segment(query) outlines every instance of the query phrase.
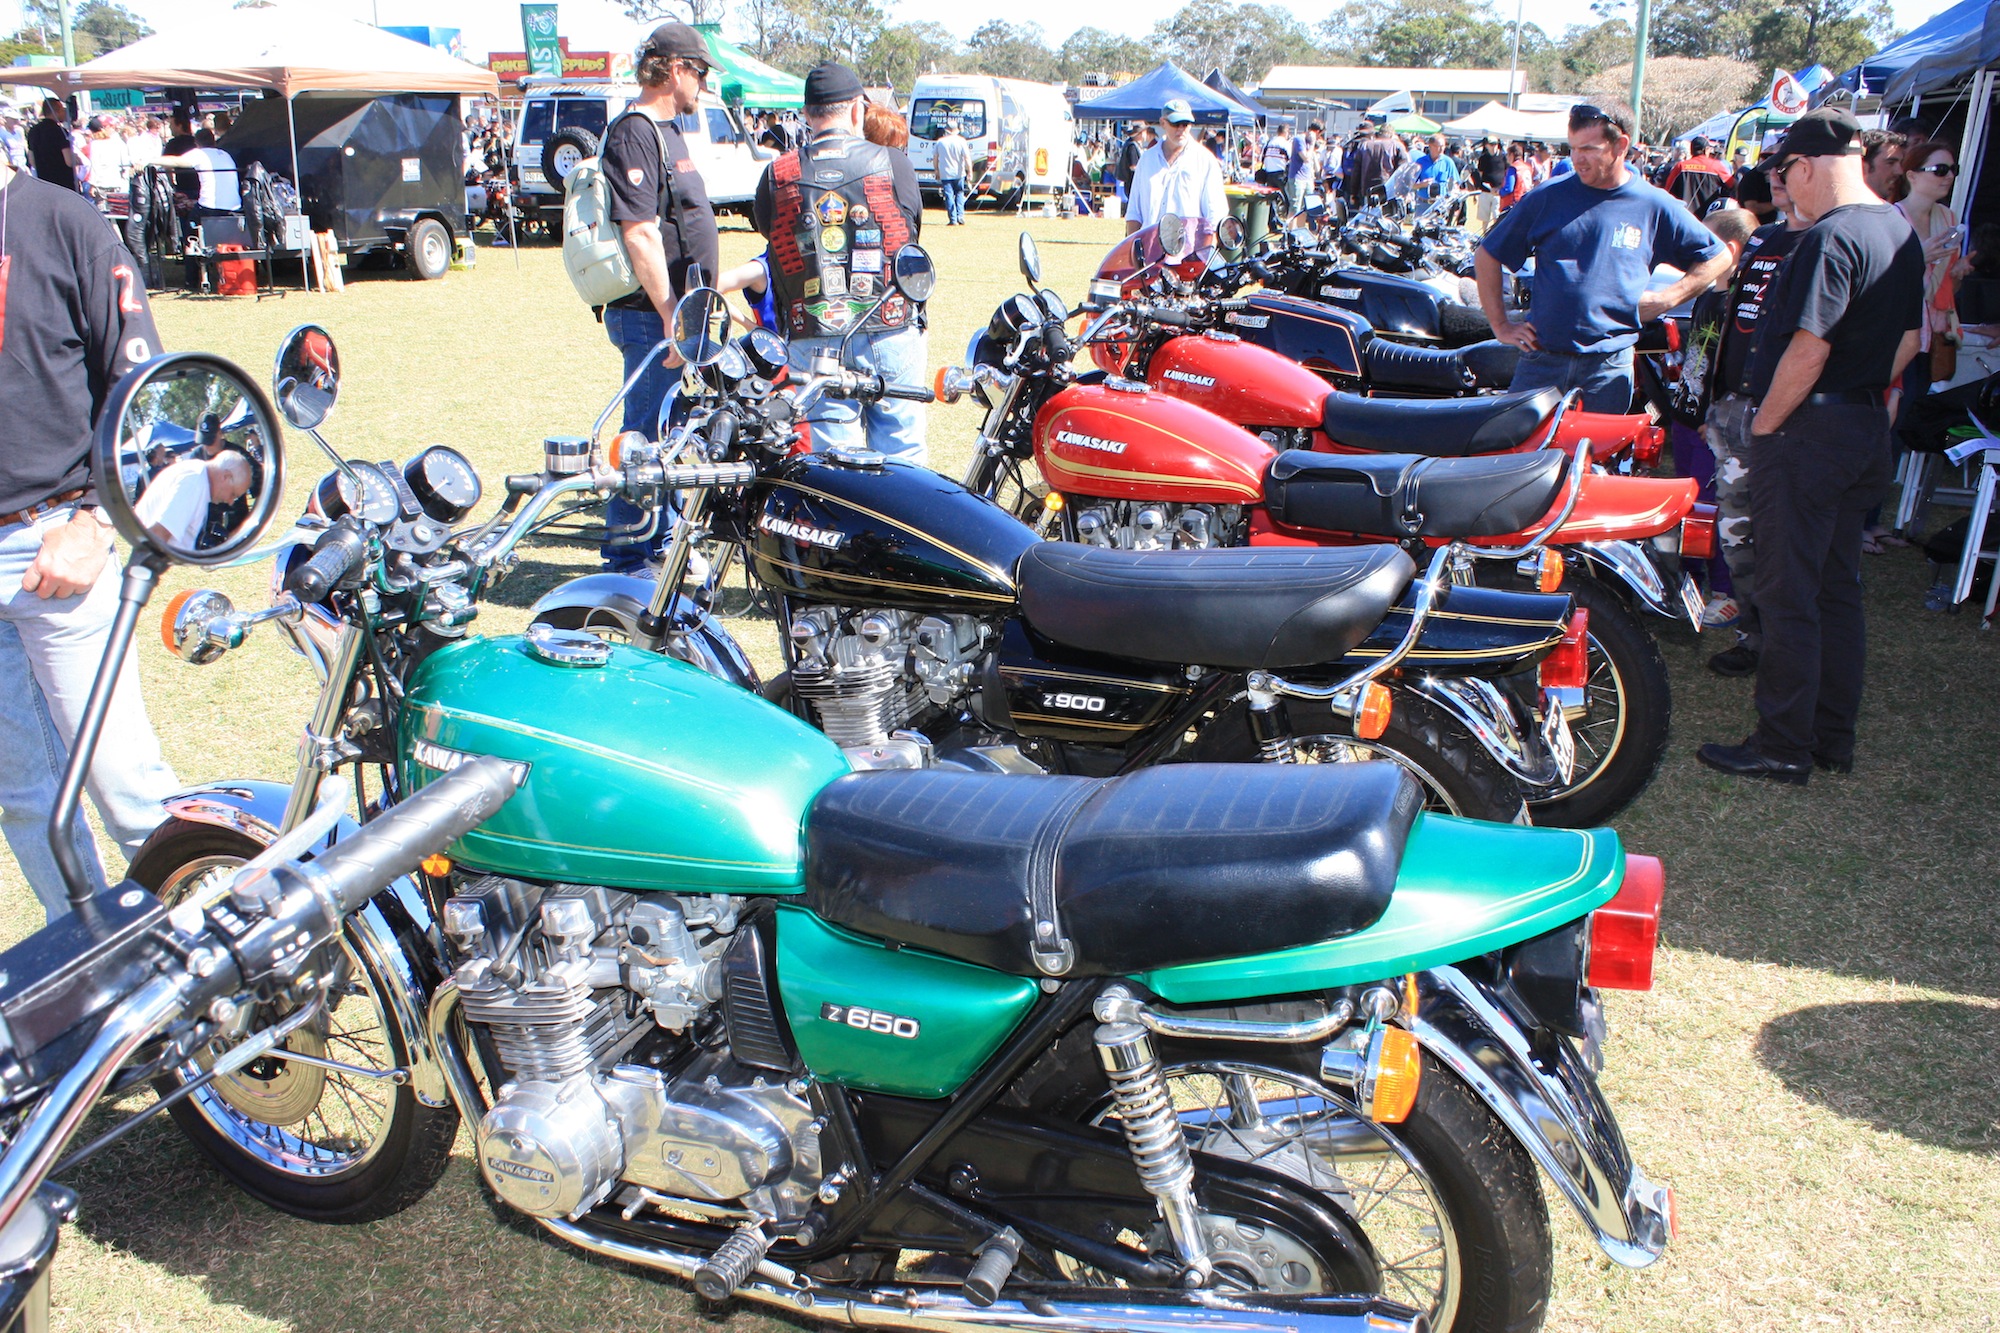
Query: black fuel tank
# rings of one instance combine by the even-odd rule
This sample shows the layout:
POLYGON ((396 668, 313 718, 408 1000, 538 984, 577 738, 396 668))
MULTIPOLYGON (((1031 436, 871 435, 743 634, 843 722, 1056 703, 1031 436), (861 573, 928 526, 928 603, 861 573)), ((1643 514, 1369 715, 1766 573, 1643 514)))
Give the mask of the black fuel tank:
POLYGON ((1332 377, 1336 387, 1348 388, 1358 384, 1362 374, 1361 347, 1373 334, 1366 320, 1352 312, 1309 299, 1259 292, 1247 298, 1249 309, 1226 316, 1227 328, 1249 342, 1264 346, 1321 374, 1332 377))
POLYGON ((1440 308, 1444 303, 1439 294, 1415 278, 1357 267, 1342 267, 1302 276, 1287 289, 1293 294, 1345 309, 1364 318, 1373 329, 1396 337, 1432 342, 1442 341, 1445 333, 1440 308))
POLYGON ((835 453, 796 456, 752 489, 747 553, 754 575, 768 587, 806 601, 980 614, 1004 612, 1016 602, 1014 570, 1022 551, 1037 540, 1033 531, 994 504, 925 467, 893 461, 857 464, 835 453))

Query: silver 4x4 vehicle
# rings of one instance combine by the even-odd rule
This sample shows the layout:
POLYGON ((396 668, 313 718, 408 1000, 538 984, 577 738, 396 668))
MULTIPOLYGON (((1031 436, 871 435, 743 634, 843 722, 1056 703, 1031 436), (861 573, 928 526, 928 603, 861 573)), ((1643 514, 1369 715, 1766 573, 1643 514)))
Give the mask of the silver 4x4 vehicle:
MULTIPOLYGON (((514 158, 518 171, 518 197, 524 221, 558 224, 563 198, 563 180, 579 161, 598 155, 606 128, 640 94, 637 84, 536 79, 523 80, 525 99, 517 124, 514 158)), ((739 114, 705 91, 699 109, 677 119, 711 202, 718 211, 749 211, 756 184, 772 151, 752 144, 739 114)))

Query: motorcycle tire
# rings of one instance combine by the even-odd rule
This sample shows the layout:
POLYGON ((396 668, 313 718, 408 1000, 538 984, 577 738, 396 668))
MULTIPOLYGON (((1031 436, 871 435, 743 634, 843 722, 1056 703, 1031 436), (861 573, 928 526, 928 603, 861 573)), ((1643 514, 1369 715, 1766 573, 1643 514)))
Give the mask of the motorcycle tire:
MULTIPOLYGON (((1397 688, 1389 724, 1381 736, 1372 742, 1354 739, 1351 720, 1320 701, 1287 700, 1287 709, 1295 744, 1307 751, 1356 746, 1403 766, 1423 789, 1425 809, 1498 823, 1527 823, 1530 818, 1518 783, 1469 732, 1428 701, 1397 688)), ((1204 762, 1262 762, 1249 727, 1246 705, 1240 702, 1223 711, 1208 723, 1190 758, 1204 762)))
MULTIPOLYGON (((1379 1126, 1421 1170, 1442 1233, 1434 1238, 1456 1262, 1457 1283, 1430 1313, 1435 1333, 1534 1333, 1546 1318, 1553 1277, 1553 1251, 1547 1203, 1534 1160, 1516 1138, 1462 1080, 1425 1053, 1416 1102, 1401 1124, 1379 1126)), ((1317 1081, 1320 1050, 1159 1039, 1155 1046, 1171 1084, 1175 1072, 1259 1066, 1317 1081)), ((1103 1075, 1081 1063, 1084 1044, 1065 1039, 1060 1069, 1025 1097, 1036 1110, 1090 1123, 1098 1118, 1106 1099, 1103 1075)), ((1284 1153, 1259 1154, 1252 1149, 1251 1158, 1283 1173, 1284 1153)), ((1408 1303, 1414 1294, 1385 1280, 1383 1294, 1408 1303)), ((1374 1212, 1356 1208, 1363 1230, 1374 1212)))
POLYGON ((1589 614, 1588 694, 1593 715, 1571 725, 1580 769, 1575 781, 1554 794, 1529 801, 1530 814, 1537 825, 1577 828, 1598 827, 1630 805, 1650 784, 1665 758, 1671 718, 1671 684, 1666 663, 1654 638, 1618 594, 1597 579, 1572 575, 1563 586, 1589 614), (1600 756, 1590 769, 1582 770, 1587 752, 1600 756))
MULTIPOLYGON (((419 1101, 409 1086, 368 1079, 369 1096, 380 1101, 387 1112, 372 1148, 346 1167, 317 1161, 281 1141, 304 1142, 283 1129, 248 1117, 223 1095, 212 1095, 225 1080, 218 1080, 205 1090, 178 1101, 167 1111, 194 1145, 246 1194, 275 1209, 315 1223, 353 1224, 377 1220, 409 1208, 432 1189, 447 1167, 461 1118, 453 1106, 431 1107, 419 1101), (293 1162, 294 1170, 274 1164, 273 1158, 293 1162)), ((263 845, 244 835, 208 825, 169 820, 130 867, 129 877, 159 894, 170 906, 194 887, 202 872, 248 861, 263 845)), ((386 989, 386 983, 367 963, 363 950, 348 948, 360 993, 350 992, 339 1002, 341 1008, 386 989)), ((397 1067, 407 1066, 408 1054, 401 1034, 379 999, 375 1004, 389 1060, 397 1067)), ((345 1098, 330 1081, 321 1081, 321 1101, 304 1114, 312 1117, 328 1096, 345 1098)), ((154 1083, 163 1096, 180 1086, 181 1079, 170 1074, 154 1083)), ((333 1058, 355 1061, 359 1049, 350 1039, 333 1058)), ((273 1077, 262 1086, 274 1086, 286 1076, 285 1062, 276 1059, 273 1077)), ((229 1078, 253 1080, 264 1060, 229 1078)))
POLYGON ((579 128, 569 128, 558 132, 547 141, 542 152, 540 166, 547 184, 561 195, 567 172, 583 159, 598 156, 600 149, 600 140, 593 132, 579 128))

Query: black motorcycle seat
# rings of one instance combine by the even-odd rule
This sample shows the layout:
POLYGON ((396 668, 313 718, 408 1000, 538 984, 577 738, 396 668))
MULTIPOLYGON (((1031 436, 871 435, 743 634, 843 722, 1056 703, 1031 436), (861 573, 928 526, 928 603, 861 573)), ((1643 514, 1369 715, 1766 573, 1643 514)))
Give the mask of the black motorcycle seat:
POLYGON ((1389 904, 1420 794, 1412 779, 1393 763, 1317 765, 1166 765, 1108 779, 987 774, 941 769, 854 773, 821 789, 807 815, 805 907, 836 927, 1015 975, 1114 975, 1303 946, 1361 931, 1379 920, 1389 904), (1035 955, 1038 938, 1047 948, 1068 941, 1068 956, 1035 955), (1036 892, 1055 929, 1039 934, 1036 892))
POLYGON ((1285 451, 1274 458, 1265 477, 1266 509, 1274 520, 1287 526, 1401 538, 1424 537, 1451 539, 1499 536, 1522 531, 1546 515, 1562 493, 1569 460, 1560 450, 1548 449, 1486 457, 1440 458, 1401 454, 1338 455, 1307 451, 1285 451))
POLYGON ((1182 551, 1132 551, 1049 541, 1027 547, 1017 567, 1016 582, 1024 618, 1036 633, 1068 647, 1146 662, 1244 670, 1320 665, 1338 660, 1367 637, 1395 603, 1415 573, 1411 560, 1394 546, 1335 549, 1209 549, 1182 551))
POLYGON ((1324 429, 1331 440, 1344 447, 1378 453, 1411 453, 1442 458, 1504 452, 1531 440, 1561 402, 1561 392, 1553 387, 1480 397, 1428 400, 1362 397, 1340 392, 1329 393, 1323 404, 1324 429))
POLYGON ((1471 369, 1457 350, 1394 342, 1378 336, 1369 340, 1364 351, 1365 372, 1371 385, 1426 390, 1444 394, 1456 394, 1475 386, 1475 380, 1471 369))

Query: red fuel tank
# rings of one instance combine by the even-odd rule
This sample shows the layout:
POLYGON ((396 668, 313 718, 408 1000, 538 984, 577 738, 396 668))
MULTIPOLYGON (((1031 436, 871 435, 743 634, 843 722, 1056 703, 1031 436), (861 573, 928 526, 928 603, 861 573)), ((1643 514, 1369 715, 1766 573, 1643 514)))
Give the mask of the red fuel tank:
POLYGON ((1210 333, 1172 338, 1162 345, 1149 362, 1146 378, 1155 389, 1194 404, 1253 431, 1264 427, 1317 429, 1324 420, 1322 405, 1329 390, 1324 379, 1272 350, 1243 341, 1234 334, 1210 333))
POLYGON ((1066 495, 1185 503, 1256 504, 1263 500, 1263 474, 1275 451, 1263 441, 1205 409, 1138 385, 1120 389, 1094 384, 1069 386, 1045 402, 1034 422, 1035 459, 1050 488, 1066 495))

